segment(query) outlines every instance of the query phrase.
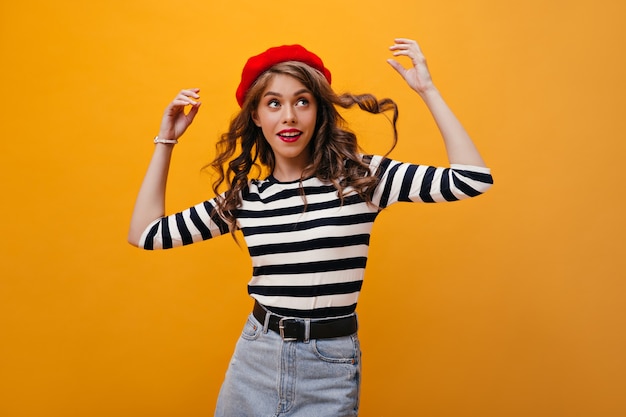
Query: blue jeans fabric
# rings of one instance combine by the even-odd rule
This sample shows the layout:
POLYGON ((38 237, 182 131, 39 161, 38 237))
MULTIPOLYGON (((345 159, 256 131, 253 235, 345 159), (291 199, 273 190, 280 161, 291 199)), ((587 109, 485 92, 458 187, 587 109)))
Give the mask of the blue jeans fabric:
POLYGON ((215 417, 350 417, 358 415, 361 362, 361 353, 357 334, 336 338, 311 340, 307 342, 297 341, 283 341, 279 334, 265 328, 254 316, 250 315, 238 341, 219 395, 215 413, 215 417))

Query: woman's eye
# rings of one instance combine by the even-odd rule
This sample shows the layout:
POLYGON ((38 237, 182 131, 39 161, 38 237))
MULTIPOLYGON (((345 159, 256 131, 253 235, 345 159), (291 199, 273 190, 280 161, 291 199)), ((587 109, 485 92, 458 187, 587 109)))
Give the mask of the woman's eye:
POLYGON ((297 101, 297 105, 305 105, 309 104, 309 101, 307 99, 303 98, 302 98, 297 101))
POLYGON ((271 108, 275 108, 279 107, 280 103, 276 100, 272 100, 268 102, 268 106, 271 108))

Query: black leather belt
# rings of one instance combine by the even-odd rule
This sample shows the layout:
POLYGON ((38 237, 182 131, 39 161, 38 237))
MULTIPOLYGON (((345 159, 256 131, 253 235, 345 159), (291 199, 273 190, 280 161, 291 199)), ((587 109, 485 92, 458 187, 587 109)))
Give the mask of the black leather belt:
POLYGON ((280 334, 284 341, 304 341, 310 339, 319 339, 340 337, 350 335, 357 332, 358 327, 356 315, 339 318, 325 319, 306 319, 280 316, 268 311, 256 301, 252 312, 254 316, 261 324, 265 323, 266 314, 270 314, 268 328, 273 331, 280 334), (307 326, 309 329, 309 334, 307 339, 307 326))

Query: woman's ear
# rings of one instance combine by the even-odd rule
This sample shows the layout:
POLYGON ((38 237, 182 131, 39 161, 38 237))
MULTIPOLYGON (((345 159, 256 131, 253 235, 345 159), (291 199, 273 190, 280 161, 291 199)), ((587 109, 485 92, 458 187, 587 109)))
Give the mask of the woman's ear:
POLYGON ((253 121, 257 127, 261 127, 261 125, 260 121, 258 117, 257 111, 256 110, 252 112, 251 116, 253 121))

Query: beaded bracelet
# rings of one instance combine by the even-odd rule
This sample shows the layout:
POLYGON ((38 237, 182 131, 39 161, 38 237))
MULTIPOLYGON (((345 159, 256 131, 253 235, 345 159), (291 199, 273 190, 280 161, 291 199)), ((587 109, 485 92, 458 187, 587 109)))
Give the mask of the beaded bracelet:
POLYGON ((154 139, 154 143, 171 144, 177 144, 179 140, 175 139, 171 140, 167 139, 160 139, 157 135, 154 139))

